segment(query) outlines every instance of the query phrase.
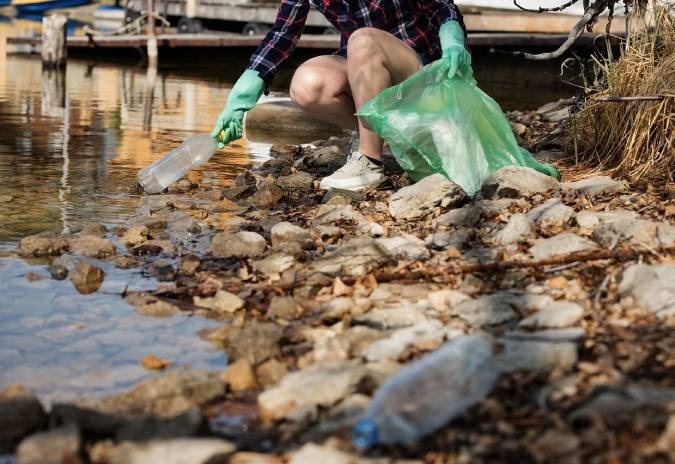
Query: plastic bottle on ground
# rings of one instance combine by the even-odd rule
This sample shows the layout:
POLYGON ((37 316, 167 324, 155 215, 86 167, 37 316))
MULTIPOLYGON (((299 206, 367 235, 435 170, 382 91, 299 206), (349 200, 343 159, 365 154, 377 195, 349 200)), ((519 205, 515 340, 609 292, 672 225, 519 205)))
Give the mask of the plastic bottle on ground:
POLYGON ((482 399, 492 390, 499 376, 499 370, 493 358, 491 338, 479 335, 466 335, 448 342, 436 350, 402 369, 386 381, 377 391, 362 419, 353 427, 353 443, 357 448, 366 449, 378 444, 410 444, 441 427, 482 399))
POLYGON ((172 150, 166 155, 140 171, 137 177, 140 184, 146 192, 151 194, 160 192, 195 168, 209 160, 215 153, 217 149, 217 141, 209 135, 201 134, 189 137, 178 147, 172 150))

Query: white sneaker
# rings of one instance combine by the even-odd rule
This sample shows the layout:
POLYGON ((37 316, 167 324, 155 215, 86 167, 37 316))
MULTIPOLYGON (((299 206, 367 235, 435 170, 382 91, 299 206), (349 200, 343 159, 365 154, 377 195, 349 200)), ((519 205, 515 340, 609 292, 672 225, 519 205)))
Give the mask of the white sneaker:
POLYGON ((320 188, 326 190, 332 188, 346 190, 360 190, 380 183, 384 178, 384 172, 383 167, 375 164, 366 156, 357 151, 351 154, 344 166, 339 169, 329 176, 323 178, 320 184, 320 188))

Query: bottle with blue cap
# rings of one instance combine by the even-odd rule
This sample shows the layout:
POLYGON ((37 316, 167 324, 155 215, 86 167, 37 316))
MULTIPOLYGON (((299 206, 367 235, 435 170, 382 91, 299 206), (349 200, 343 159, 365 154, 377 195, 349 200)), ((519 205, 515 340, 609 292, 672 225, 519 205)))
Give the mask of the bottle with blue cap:
POLYGON ((354 446, 360 449, 367 449, 376 445, 410 444, 438 429, 482 399, 492 390, 499 376, 499 369, 494 361, 491 338, 480 335, 467 335, 455 339, 399 371, 385 382, 377 391, 362 419, 353 427, 352 434, 354 446))

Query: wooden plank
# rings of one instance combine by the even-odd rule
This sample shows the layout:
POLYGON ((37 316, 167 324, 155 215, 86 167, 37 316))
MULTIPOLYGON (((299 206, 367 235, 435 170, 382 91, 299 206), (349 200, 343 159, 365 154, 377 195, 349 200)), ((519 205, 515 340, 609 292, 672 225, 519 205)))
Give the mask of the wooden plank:
MULTIPOLYGON (((162 34, 157 36, 158 46, 172 48, 222 47, 226 48, 247 47, 256 47, 264 37, 260 36, 226 35, 222 34, 162 34)), ((567 36, 566 34, 541 34, 505 33, 470 33, 468 37, 468 47, 547 47, 554 48, 563 43, 567 36)), ((135 35, 133 36, 94 36, 91 40, 87 37, 68 37, 67 43, 69 48, 133 48, 144 47, 147 41, 147 35, 135 35)), ((339 47, 339 38, 335 36, 311 35, 305 35, 298 41, 298 48, 317 49, 335 49, 339 47)), ((10 37, 6 40, 8 45, 31 45, 36 46, 41 44, 41 37, 10 37)), ((585 34, 577 41, 577 46, 591 46, 596 35, 585 34)))

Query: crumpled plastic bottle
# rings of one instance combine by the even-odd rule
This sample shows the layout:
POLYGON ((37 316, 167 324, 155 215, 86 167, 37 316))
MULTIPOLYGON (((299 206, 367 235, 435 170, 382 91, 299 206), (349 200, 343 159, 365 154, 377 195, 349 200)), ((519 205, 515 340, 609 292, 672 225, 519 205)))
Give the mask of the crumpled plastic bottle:
POLYGON ((494 361, 491 338, 480 335, 465 335, 446 343, 436 350, 402 369, 390 378, 379 388, 364 415, 352 430, 353 445, 360 449, 366 449, 378 444, 410 444, 438 429, 482 399, 492 390, 499 376, 499 369, 494 361))
POLYGON ((217 152, 217 141, 209 135, 199 134, 188 138, 178 147, 172 150, 163 157, 139 171, 137 178, 139 183, 147 193, 159 193, 170 185, 184 176, 192 170, 206 162, 217 152))

